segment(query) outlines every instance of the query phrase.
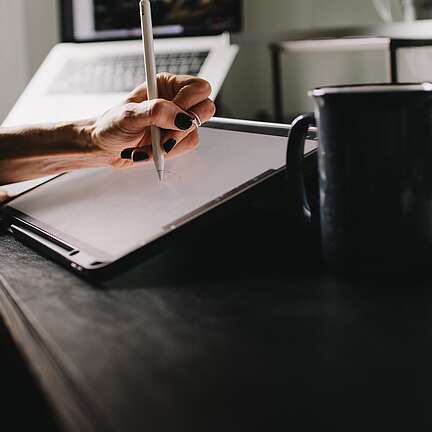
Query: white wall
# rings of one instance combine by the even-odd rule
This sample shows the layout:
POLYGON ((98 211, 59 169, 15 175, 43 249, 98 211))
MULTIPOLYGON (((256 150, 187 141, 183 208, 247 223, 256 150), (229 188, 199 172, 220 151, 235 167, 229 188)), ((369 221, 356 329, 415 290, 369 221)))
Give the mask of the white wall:
MULTIPOLYGON (((0 120, 5 116, 30 77, 54 43, 58 40, 57 0, 0 0, 0 66, 0 120)), ((379 21, 370 0, 245 0, 246 31, 277 31, 321 27, 369 24, 379 21)), ((322 83, 326 84, 356 81, 375 81, 383 78, 383 58, 376 55, 346 55, 333 54, 324 56, 294 56, 287 58, 285 66, 287 110, 293 112, 309 109, 308 101, 305 95, 306 89, 322 83)), ((236 117, 252 118, 259 109, 271 111, 271 84, 269 54, 263 46, 243 49, 223 89, 223 100, 236 117)))
POLYGON ((30 78, 50 49, 58 40, 57 0, 0 0, 0 95, 0 123, 12 106, 30 78))
POLYGON ((26 20, 28 31, 27 43, 29 56, 28 60, 29 64, 29 73, 33 74, 54 44, 58 42, 59 38, 59 18, 58 0, 24 0, 26 8, 26 20))
POLYGON ((14 102, 18 94, 23 89, 28 78, 28 61, 25 26, 24 0, 0 0, 0 39, 2 42, 0 46, 0 121, 14 102))
MULTIPOLYGON (((339 27, 368 25, 380 22, 370 0, 246 0, 246 30, 263 32, 272 31, 302 30, 323 27, 339 27)), ((381 81, 385 79, 385 65, 384 56, 376 53, 368 54, 331 54, 297 54, 284 57, 285 106, 287 111, 292 113, 310 110, 312 106, 306 95, 306 90, 323 84, 339 84, 343 83, 381 81)), ((224 101, 236 115, 246 118, 252 118, 258 110, 272 111, 272 83, 270 71, 270 56, 267 47, 248 47, 242 49, 236 64, 231 73, 224 89, 224 101)))

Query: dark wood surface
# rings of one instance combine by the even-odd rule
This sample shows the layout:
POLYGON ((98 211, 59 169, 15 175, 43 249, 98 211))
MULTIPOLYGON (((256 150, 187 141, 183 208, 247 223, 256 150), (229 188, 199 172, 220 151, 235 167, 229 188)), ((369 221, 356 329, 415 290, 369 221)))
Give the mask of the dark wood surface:
MULTIPOLYGON (((85 282, 5 235, 0 238, 0 272, 8 280, 26 321, 41 348, 29 349, 29 338, 7 324, 34 380, 24 380, 20 365, 12 373, 24 382, 32 382, 49 401, 55 419, 60 419, 62 426, 77 430, 162 431, 247 431, 312 430, 327 426, 340 430, 391 430, 423 430, 431 426, 432 303, 431 278, 426 274, 372 277, 342 277, 327 274, 320 263, 316 235, 288 222, 283 212, 267 211, 264 206, 252 206, 227 223, 202 232, 188 244, 178 244, 127 273, 100 285, 85 282)), ((10 376, 11 406, 27 389, 27 383, 15 388, 10 376)), ((34 421, 48 421, 44 410, 34 421)))
POLYGON ((16 431, 33 430, 42 430, 48 432, 55 432, 60 429, 60 425, 57 421, 49 405, 45 395, 38 386, 34 378, 30 373, 24 358, 12 339, 8 328, 4 321, 0 318, 0 379, 1 385, 0 402, 1 406, 0 427, 1 430, 12 430, 16 431))

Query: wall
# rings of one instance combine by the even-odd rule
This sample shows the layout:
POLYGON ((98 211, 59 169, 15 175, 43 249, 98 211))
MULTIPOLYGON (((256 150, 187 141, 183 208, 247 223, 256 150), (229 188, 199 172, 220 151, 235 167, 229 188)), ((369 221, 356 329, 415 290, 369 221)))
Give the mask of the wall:
MULTIPOLYGON (((0 63, 2 67, 0 74, 0 120, 5 116, 31 76, 54 43, 58 40, 57 7, 57 0, 0 0, 0 40, 9 42, 2 44, 0 50, 0 63)), ((245 0, 245 13, 246 31, 277 31, 309 28, 369 24, 379 21, 370 0, 245 0)), ((287 111, 294 112, 306 110, 310 105, 305 95, 306 89, 322 83, 336 83, 356 81, 378 81, 383 78, 383 61, 381 56, 375 54, 364 56, 359 54, 353 55, 327 54, 329 55, 295 55, 286 59, 284 69, 286 76, 286 95, 287 111)), ((272 111, 270 64, 269 55, 265 47, 243 48, 232 70, 224 87, 222 100, 235 117, 253 118, 259 110, 272 111)))
POLYGON ((23 89, 28 78, 28 61, 25 26, 25 13, 24 0, 0 0, 0 40, 2 41, 0 51, 0 122, 14 102, 17 96, 23 89))
POLYGON ((29 56, 28 60, 30 77, 35 72, 42 61, 46 56, 54 44, 58 42, 59 38, 59 19, 58 0, 25 0, 26 14, 26 22, 28 30, 27 44, 29 56))
MULTIPOLYGON (((368 25, 380 22, 370 0, 273 0, 269 1, 257 0, 246 0, 246 31, 275 31, 300 30, 324 27, 339 27, 368 25)), ((383 54, 371 53, 342 54, 334 53, 325 54, 303 54, 285 55, 283 67, 286 99, 285 104, 287 112, 293 113, 310 110, 312 106, 306 95, 307 90, 318 85, 357 82, 381 81, 385 79, 385 62, 383 54)), ((224 89, 224 102, 237 116, 245 118, 255 118, 257 111, 263 110, 272 113, 272 99, 271 92, 272 86, 269 50, 265 47, 243 47, 224 89)))
POLYGON ((0 48, 0 122, 6 115, 24 88, 30 78, 51 48, 58 40, 57 0, 0 0, 0 38, 2 42, 0 48))

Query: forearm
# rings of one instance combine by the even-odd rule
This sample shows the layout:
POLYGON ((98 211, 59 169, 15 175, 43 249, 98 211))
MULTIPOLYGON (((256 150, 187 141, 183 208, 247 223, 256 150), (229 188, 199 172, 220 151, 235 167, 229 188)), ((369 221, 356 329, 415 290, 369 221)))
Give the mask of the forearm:
POLYGON ((97 165, 97 156, 93 154, 93 149, 91 143, 91 131, 93 122, 89 120, 71 123, 64 123, 16 128, 0 128, 0 184, 4 184, 31 179, 43 176, 57 174, 63 172, 97 165))

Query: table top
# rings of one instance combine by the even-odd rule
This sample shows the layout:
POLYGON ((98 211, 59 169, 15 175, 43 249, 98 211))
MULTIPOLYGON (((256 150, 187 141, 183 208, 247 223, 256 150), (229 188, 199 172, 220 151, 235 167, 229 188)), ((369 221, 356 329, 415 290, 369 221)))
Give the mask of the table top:
POLYGON ((99 284, 89 284, 4 234, 0 237, 0 271, 4 285, 0 292, 0 305, 14 339, 23 351, 29 366, 68 430, 136 431, 191 431, 294 430, 305 430, 324 425, 354 430, 372 425, 388 429, 394 425, 418 430, 432 423, 432 415, 429 408, 432 352, 432 302, 431 279, 423 275, 390 277, 341 277, 326 273, 320 262, 316 234, 288 223, 283 213, 252 207, 223 226, 211 227, 187 244, 178 244, 116 279, 99 284))

